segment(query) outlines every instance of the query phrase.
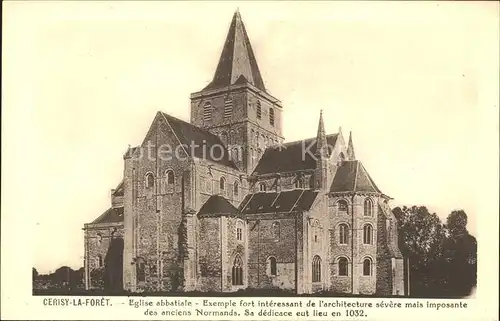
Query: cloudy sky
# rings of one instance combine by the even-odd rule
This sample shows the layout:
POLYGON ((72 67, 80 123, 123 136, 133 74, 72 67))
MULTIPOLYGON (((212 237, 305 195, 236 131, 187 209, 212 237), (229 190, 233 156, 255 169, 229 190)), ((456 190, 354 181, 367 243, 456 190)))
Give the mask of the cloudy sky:
POLYGON ((35 266, 40 272, 47 272, 65 264, 78 269, 83 263, 83 224, 93 220, 110 206, 110 191, 122 178, 123 156, 128 144, 140 144, 158 109, 187 121, 189 117, 189 94, 201 89, 211 80, 234 11, 238 5, 267 87, 284 104, 284 134, 287 141, 315 136, 319 114, 323 108, 327 133, 335 133, 341 125, 345 135, 352 129, 357 155, 381 189, 394 198, 393 205, 425 205, 444 219, 454 209, 464 209, 469 216, 469 230, 482 239, 482 228, 498 219, 498 117, 498 3, 433 2, 387 3, 322 2, 305 4, 298 2, 217 3, 121 2, 35 2, 4 2, 2 144, 2 242, 16 247, 2 247, 2 256, 13 258, 23 252, 27 267, 35 266))

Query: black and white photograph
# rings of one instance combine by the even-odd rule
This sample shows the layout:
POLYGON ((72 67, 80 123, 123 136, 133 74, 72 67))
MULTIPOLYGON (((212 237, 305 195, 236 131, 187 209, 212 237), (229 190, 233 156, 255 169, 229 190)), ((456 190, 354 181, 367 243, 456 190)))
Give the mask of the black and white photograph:
POLYGON ((497 2, 284 1, 280 2, 58 1, 5 1, 4 6, 2 64, 2 305, 9 304, 7 318, 21 319, 46 317, 91 319, 94 307, 106 312, 101 317, 115 319, 121 304, 124 317, 138 319, 201 319, 248 320, 301 319, 400 320, 434 319, 493 320, 498 306, 498 66, 499 6, 497 2), (150 299, 194 307, 176 315, 154 310, 150 299), (255 306, 279 307, 275 310, 251 310, 255 306), (307 304, 314 309, 289 315, 307 304), (349 306, 352 301, 359 310, 332 309, 349 306))

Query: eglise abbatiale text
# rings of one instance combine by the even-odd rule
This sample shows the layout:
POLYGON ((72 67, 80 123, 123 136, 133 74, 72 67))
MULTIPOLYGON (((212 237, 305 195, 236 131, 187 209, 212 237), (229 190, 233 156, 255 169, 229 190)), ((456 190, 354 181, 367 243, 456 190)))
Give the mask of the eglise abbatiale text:
POLYGON ((390 197, 380 191, 361 162, 356 158, 352 135, 346 141, 341 130, 327 135, 321 113, 315 137, 298 141, 284 143, 282 127, 284 109, 280 101, 267 91, 240 14, 235 12, 212 82, 200 91, 191 94, 191 121, 186 122, 162 112, 157 113, 141 145, 129 148, 124 155, 123 179, 111 193, 111 207, 91 223, 85 225, 85 282, 88 289, 101 286, 132 291, 204 291, 229 292, 247 288, 280 288, 294 291, 298 294, 328 291, 357 294, 402 295, 407 294, 405 261, 398 247, 397 223, 388 204, 390 197), (176 153, 170 157, 161 157, 164 145, 176 153))

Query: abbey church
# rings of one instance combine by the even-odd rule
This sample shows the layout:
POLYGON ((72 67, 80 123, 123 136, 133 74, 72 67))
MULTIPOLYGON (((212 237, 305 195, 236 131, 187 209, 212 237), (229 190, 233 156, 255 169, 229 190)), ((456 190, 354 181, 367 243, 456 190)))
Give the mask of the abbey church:
POLYGON ((290 290, 298 294, 324 292, 387 295, 407 295, 407 264, 398 247, 397 223, 389 204, 391 198, 380 190, 356 155, 352 136, 345 137, 341 130, 335 133, 327 133, 322 114, 318 115, 318 126, 311 136, 300 141, 286 142, 282 132, 285 106, 267 90, 240 13, 236 12, 233 17, 213 79, 205 88, 191 94, 191 118, 188 122, 158 111, 141 145, 129 148, 124 155, 123 180, 111 191, 111 207, 84 227, 85 245, 85 288, 125 289, 132 292, 181 291, 231 292, 249 288, 290 290))

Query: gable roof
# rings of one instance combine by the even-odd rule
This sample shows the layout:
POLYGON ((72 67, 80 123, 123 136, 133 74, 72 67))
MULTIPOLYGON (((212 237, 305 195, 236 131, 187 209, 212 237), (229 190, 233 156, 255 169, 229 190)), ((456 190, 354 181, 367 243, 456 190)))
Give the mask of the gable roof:
POLYGON ((204 90, 214 89, 224 87, 235 84, 245 83, 249 83, 261 90, 266 91, 264 83, 251 45, 244 25, 240 14, 237 10, 234 14, 224 45, 213 80, 204 90))
POLYGON ((330 192, 365 192, 382 193, 371 178, 366 170, 360 161, 355 160, 353 161, 344 161, 340 167, 339 166, 336 172, 332 184, 330 188, 330 192))
POLYGON ((319 191, 296 189, 295 190, 276 192, 261 192, 247 195, 239 207, 239 212, 243 214, 257 214, 268 213, 285 212, 306 211, 310 209, 319 191))
MULTIPOLYGON (((301 170, 314 169, 316 168, 316 160, 310 155, 315 153, 317 143, 315 138, 308 138, 310 139, 301 140, 287 143, 280 145, 271 146, 266 149, 258 164, 254 170, 253 175, 257 175, 271 173, 276 173, 301 170)), ((326 136, 327 144, 331 147, 335 146, 338 137, 338 133, 326 136)))
MULTIPOLYGON (((211 161, 234 169, 238 169, 234 162, 230 158, 229 152, 219 137, 201 128, 162 112, 161 114, 164 116, 170 126, 182 145, 186 146, 185 150, 190 157, 202 159, 206 159, 211 161), (195 144, 196 148, 190 148, 191 144, 195 144), (220 146, 224 148, 222 149, 214 146, 220 146)), ((173 147, 172 150, 176 150, 173 147)))
POLYGON ((213 216, 229 215, 233 215, 238 213, 238 209, 231 204, 228 200, 219 195, 212 195, 202 206, 199 211, 197 215, 200 216, 215 215, 213 216))
POLYGON ((124 209, 123 207, 120 207, 116 208, 110 208, 93 221, 92 220, 91 224, 112 223, 120 222, 124 222, 124 209))

